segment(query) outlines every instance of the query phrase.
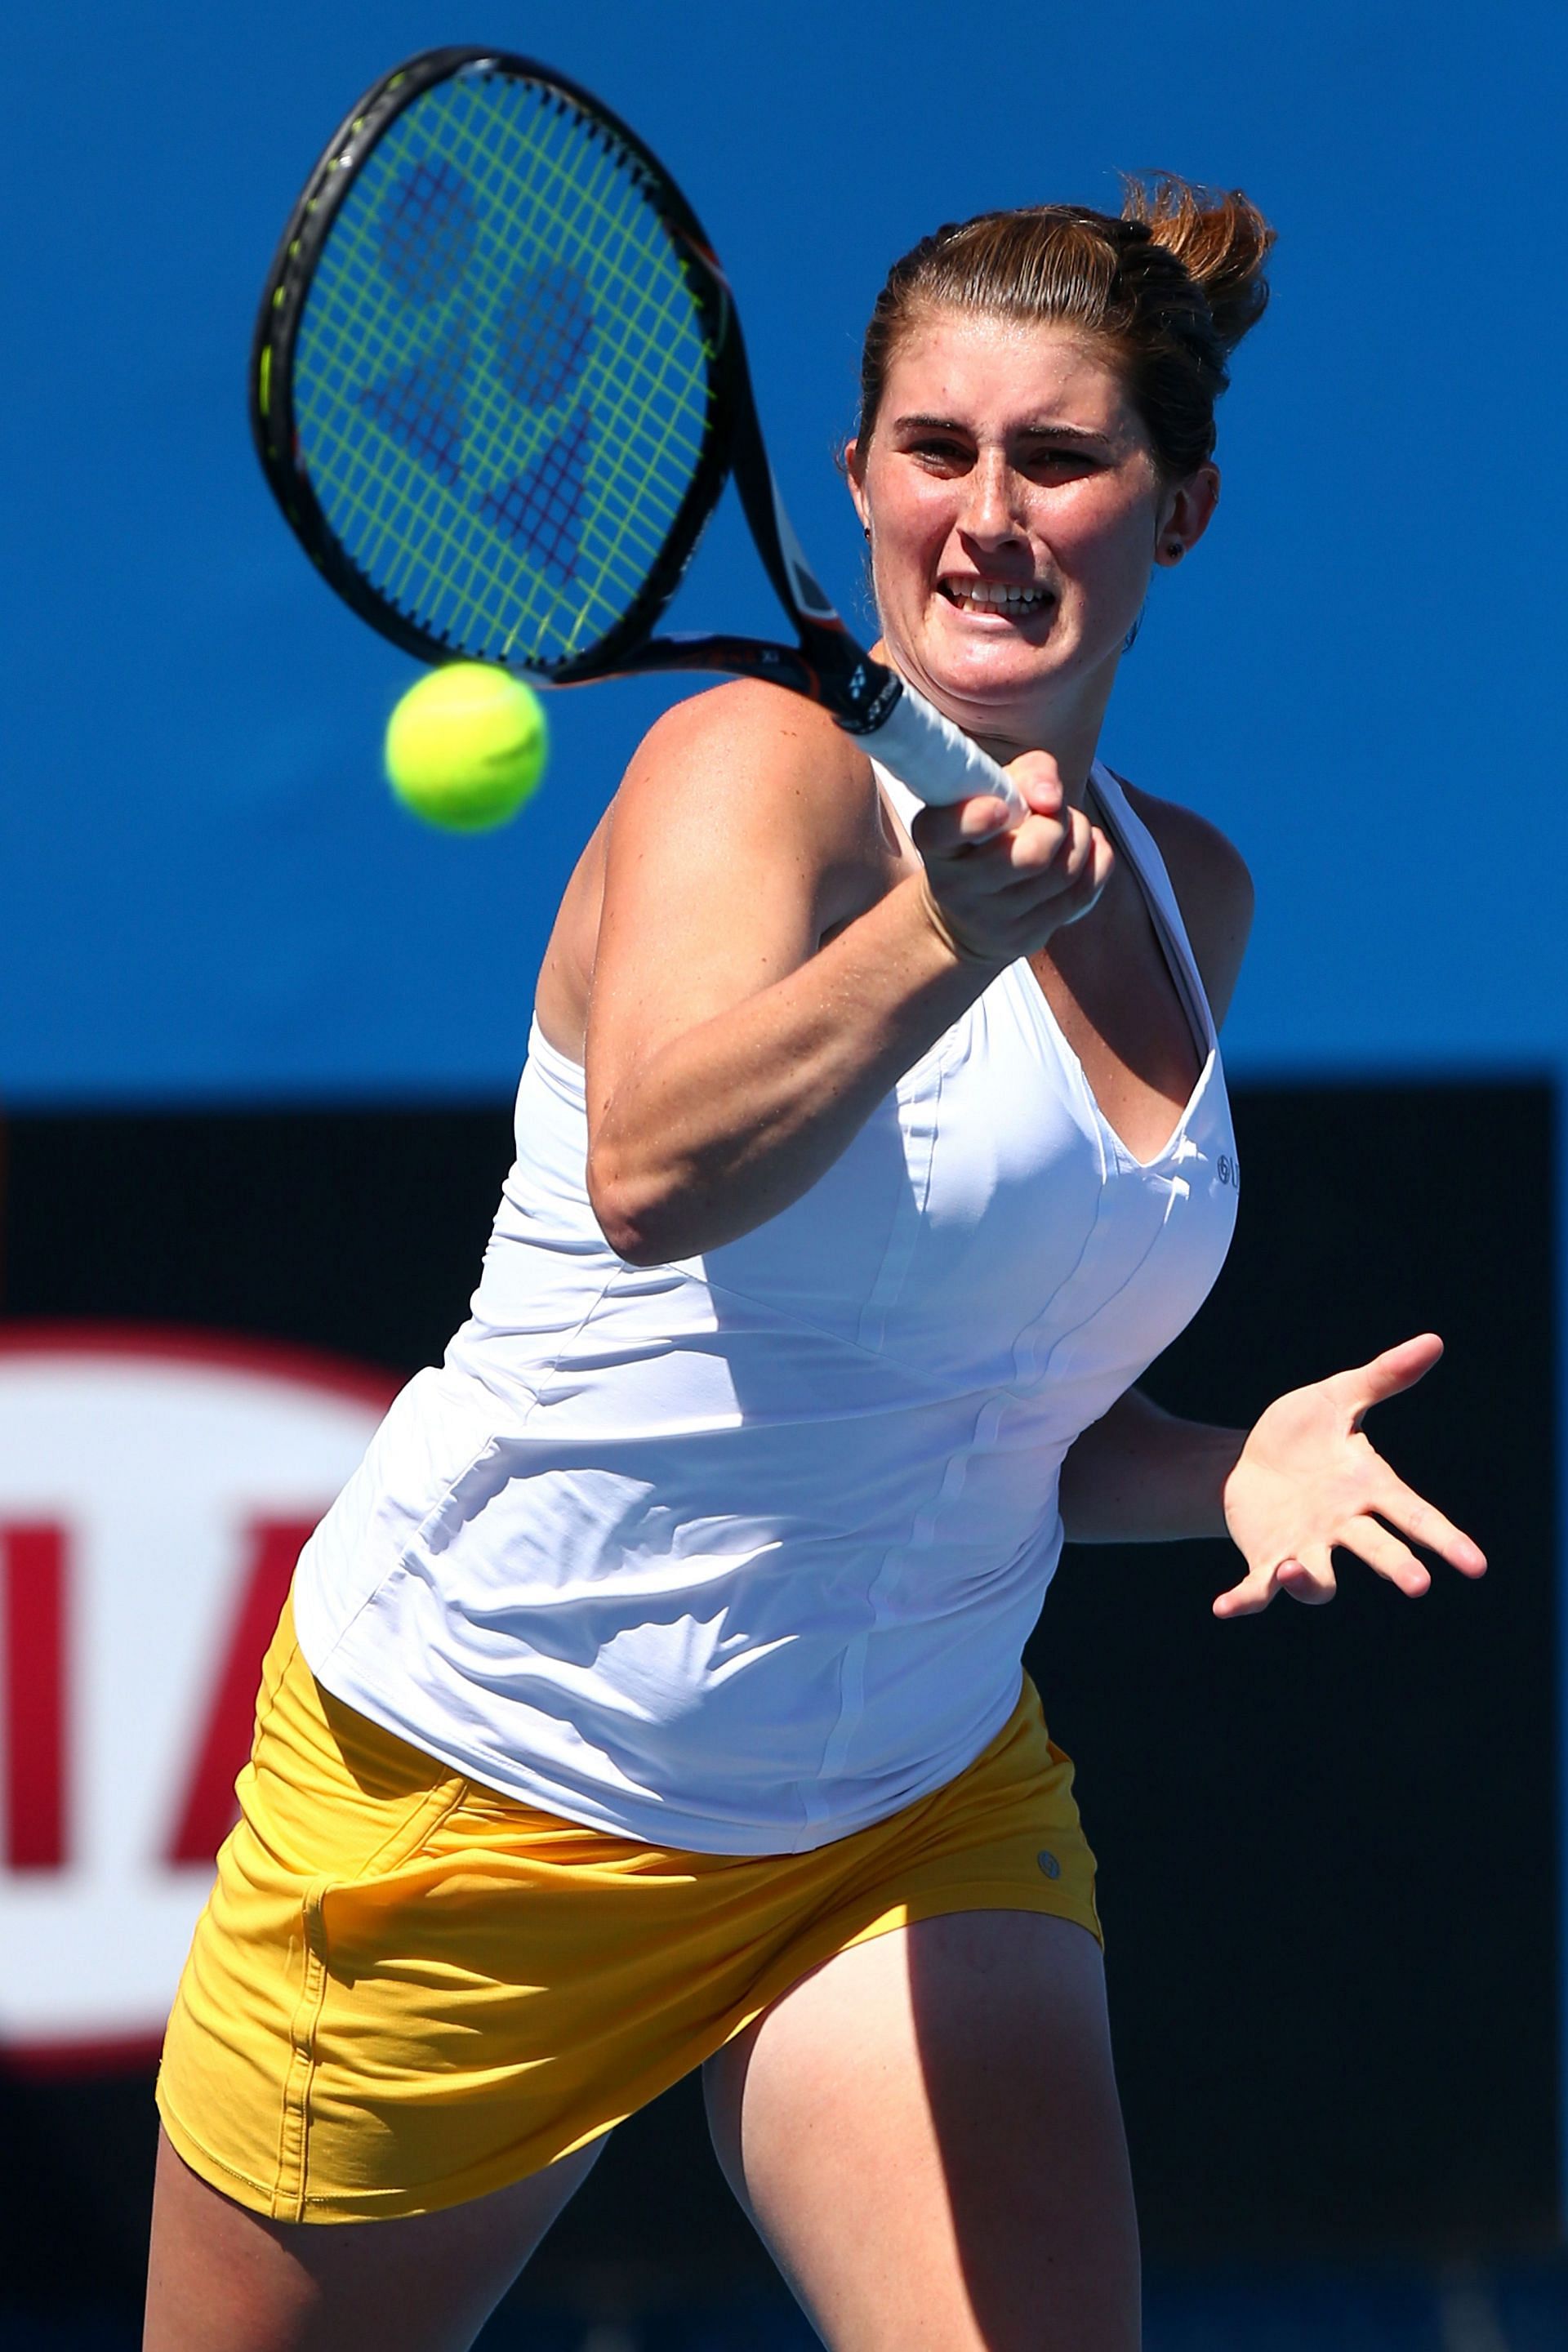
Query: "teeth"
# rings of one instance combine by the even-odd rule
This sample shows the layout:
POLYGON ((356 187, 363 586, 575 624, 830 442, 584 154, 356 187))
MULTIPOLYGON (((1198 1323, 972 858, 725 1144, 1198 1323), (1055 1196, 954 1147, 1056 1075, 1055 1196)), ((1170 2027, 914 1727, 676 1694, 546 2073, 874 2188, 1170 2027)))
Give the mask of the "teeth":
POLYGON ((984 609, 1026 608, 1037 606, 1047 600, 1047 593, 1043 587, 1012 586, 976 581, 945 583, 950 599, 960 605, 971 605, 984 609))

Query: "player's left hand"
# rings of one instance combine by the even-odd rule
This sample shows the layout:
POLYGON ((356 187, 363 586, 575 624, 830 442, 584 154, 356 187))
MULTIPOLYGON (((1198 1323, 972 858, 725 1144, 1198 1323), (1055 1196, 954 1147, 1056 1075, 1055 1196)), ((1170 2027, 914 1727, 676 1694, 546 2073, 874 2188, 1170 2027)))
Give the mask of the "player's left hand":
POLYGON ((1367 1364, 1289 1392, 1271 1404, 1256 1423, 1226 1483, 1224 1507, 1228 1531, 1248 1565, 1246 1576, 1213 1602, 1215 1616, 1226 1618, 1259 1612, 1280 1591, 1309 1605, 1327 1602, 1337 1591, 1331 1554, 1338 1548, 1352 1552, 1410 1598, 1427 1591, 1431 1574, 1401 1537, 1407 1537, 1470 1578, 1482 1576, 1488 1562, 1474 1542, 1399 1479, 1361 1431, 1368 1409, 1415 1384, 1444 1352, 1441 1339, 1428 1333, 1384 1351, 1367 1364))

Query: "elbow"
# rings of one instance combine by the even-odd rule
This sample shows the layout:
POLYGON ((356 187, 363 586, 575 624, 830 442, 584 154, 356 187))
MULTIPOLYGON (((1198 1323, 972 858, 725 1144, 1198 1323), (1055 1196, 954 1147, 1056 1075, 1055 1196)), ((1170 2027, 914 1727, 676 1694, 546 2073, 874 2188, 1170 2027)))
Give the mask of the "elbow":
POLYGON ((629 1179, 624 1171, 607 1170, 591 1151, 585 1174, 589 1205, 609 1248, 633 1267, 655 1267, 690 1252, 689 1244, 681 1245, 669 1213, 670 1202, 660 1197, 658 1187, 629 1179))

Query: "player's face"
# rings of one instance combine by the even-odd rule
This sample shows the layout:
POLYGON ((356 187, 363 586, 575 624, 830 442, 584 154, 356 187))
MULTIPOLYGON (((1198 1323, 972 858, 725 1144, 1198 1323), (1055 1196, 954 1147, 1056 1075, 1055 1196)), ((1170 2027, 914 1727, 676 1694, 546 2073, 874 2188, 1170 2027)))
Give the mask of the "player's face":
POLYGON ((899 345, 869 445, 851 452, 851 487, 871 537, 874 580, 885 642, 900 670, 972 733, 1003 742, 1049 742, 1054 724, 1102 709, 1125 637, 1140 614, 1159 542, 1182 496, 1161 482, 1147 436, 1113 364, 1076 330, 962 312, 934 312, 899 345))

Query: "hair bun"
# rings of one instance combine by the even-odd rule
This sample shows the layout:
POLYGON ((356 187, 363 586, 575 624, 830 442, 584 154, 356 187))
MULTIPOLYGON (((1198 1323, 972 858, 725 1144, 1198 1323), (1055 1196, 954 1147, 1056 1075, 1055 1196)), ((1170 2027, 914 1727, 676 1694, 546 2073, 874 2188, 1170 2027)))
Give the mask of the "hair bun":
POLYGON ((1152 241, 1176 257, 1205 296, 1218 340, 1228 354, 1260 318, 1269 299, 1264 267, 1277 234, 1242 190, 1214 191, 1166 172, 1123 175, 1122 219, 1145 226, 1152 241))

